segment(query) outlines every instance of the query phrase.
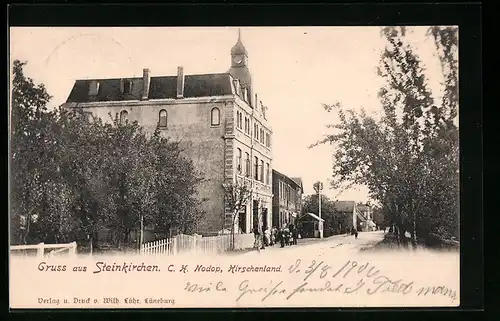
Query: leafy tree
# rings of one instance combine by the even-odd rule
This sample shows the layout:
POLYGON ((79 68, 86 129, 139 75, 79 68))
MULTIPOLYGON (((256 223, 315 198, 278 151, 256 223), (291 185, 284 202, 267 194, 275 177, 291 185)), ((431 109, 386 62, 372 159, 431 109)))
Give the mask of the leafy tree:
POLYGON ((417 234, 425 243, 431 233, 449 236, 457 233, 458 185, 458 129, 454 123, 458 103, 456 71, 456 29, 431 28, 430 34, 434 35, 438 51, 442 53, 442 61, 445 83, 444 97, 439 107, 435 105, 432 94, 426 83, 425 70, 410 44, 406 40, 407 28, 383 28, 382 35, 387 41, 387 46, 380 60, 379 74, 386 82, 379 92, 382 109, 382 114, 379 120, 367 115, 363 109, 360 114, 352 110, 345 110, 340 103, 324 106, 328 112, 335 110, 338 114, 340 123, 328 126, 336 131, 317 144, 329 142, 338 146, 334 154, 333 183, 334 188, 346 182, 368 186, 371 198, 379 202, 383 207, 389 222, 397 227, 398 241, 405 241, 403 236, 406 231, 411 231, 413 243, 417 243, 417 234))
POLYGON ((47 104, 51 98, 43 85, 35 85, 32 79, 24 75, 23 68, 27 63, 16 60, 13 65, 10 130, 11 142, 11 177, 10 181, 11 191, 11 242, 16 243, 29 243, 32 224, 36 219, 41 209, 40 206, 44 197, 43 192, 46 177, 40 174, 41 160, 45 155, 42 146, 48 126, 48 118, 52 117, 52 114, 47 113, 47 104))
POLYGON ((231 248, 234 249, 235 237, 235 229, 236 221, 240 212, 247 206, 250 201, 252 197, 252 192, 251 188, 245 181, 241 181, 237 180, 236 182, 228 182, 223 184, 226 207, 231 214, 230 224, 231 228, 231 248))
POLYGON ((201 179, 199 174, 195 171, 191 160, 183 157, 178 144, 160 136, 158 131, 149 136, 138 123, 104 122, 79 110, 47 110, 46 105, 50 98, 43 85, 36 86, 30 78, 26 78, 23 73, 24 62, 15 61, 12 96, 11 139, 12 160, 11 164, 11 234, 13 243, 47 242, 54 243, 86 240, 92 248, 94 238, 99 231, 108 228, 114 237, 113 243, 119 247, 130 243, 131 232, 144 224, 157 230, 168 231, 172 226, 184 231, 192 231, 202 213, 199 209, 200 202, 196 197, 196 189, 201 179))

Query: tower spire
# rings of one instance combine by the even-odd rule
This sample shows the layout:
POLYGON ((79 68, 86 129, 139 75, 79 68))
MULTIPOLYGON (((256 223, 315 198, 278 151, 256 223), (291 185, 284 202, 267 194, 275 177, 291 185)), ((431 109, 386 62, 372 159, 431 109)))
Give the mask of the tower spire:
POLYGON ((238 38, 236 44, 232 47, 231 52, 232 55, 239 54, 247 54, 246 48, 244 46, 241 39, 241 28, 238 28, 238 38))

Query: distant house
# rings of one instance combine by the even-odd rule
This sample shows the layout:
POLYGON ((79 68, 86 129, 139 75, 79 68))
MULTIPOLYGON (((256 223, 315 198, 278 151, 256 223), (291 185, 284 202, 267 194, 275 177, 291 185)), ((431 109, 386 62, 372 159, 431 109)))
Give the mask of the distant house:
POLYGON ((307 213, 297 218, 297 222, 300 227, 300 233, 303 238, 320 238, 323 233, 322 233, 325 220, 321 218, 315 214, 311 213, 307 213))
POLYGON ((361 225, 361 230, 364 231, 372 231, 376 229, 376 224, 374 223, 373 214, 373 210, 371 206, 367 204, 357 204, 357 211, 363 219, 362 218, 361 225))
POLYGON ((273 198, 272 203, 273 219, 272 226, 279 228, 288 224, 295 224, 299 213, 302 211, 302 199, 303 187, 301 178, 292 178, 273 169, 272 172, 272 178, 273 198))
POLYGON ((340 214, 339 216, 344 219, 339 222, 340 226, 341 233, 345 233, 351 230, 355 226, 359 231, 363 230, 363 226, 367 220, 363 216, 359 210, 356 201, 338 201, 334 203, 334 209, 336 213, 340 214))

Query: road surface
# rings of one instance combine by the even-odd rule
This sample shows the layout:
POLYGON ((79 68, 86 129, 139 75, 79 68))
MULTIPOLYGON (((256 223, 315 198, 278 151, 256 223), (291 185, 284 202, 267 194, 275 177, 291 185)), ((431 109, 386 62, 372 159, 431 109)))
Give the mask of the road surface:
POLYGON ((358 252, 360 249, 371 246, 383 240, 384 235, 383 231, 375 231, 373 232, 360 232, 357 239, 351 235, 337 235, 323 239, 300 239, 297 245, 287 246, 282 249, 278 243, 272 247, 267 247, 259 252, 256 250, 241 254, 245 256, 253 256, 257 255, 262 256, 281 256, 293 256, 305 254, 325 255, 351 253, 358 252))

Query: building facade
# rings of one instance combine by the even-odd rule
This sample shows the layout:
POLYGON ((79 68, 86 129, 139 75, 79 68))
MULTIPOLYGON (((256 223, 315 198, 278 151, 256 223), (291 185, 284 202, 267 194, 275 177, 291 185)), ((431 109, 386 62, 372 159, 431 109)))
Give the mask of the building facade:
POLYGON ((247 182, 252 188, 251 200, 239 216, 236 223, 243 233, 251 233, 254 221, 264 224, 272 221, 272 146, 272 130, 266 118, 266 108, 259 99, 252 86, 251 75, 248 66, 248 54, 238 34, 238 40, 231 50, 231 67, 226 73, 210 74, 185 75, 183 67, 178 67, 178 73, 174 76, 151 77, 149 69, 143 69, 143 77, 133 78, 77 80, 63 108, 80 109, 85 112, 93 114, 110 123, 115 118, 122 122, 129 121, 136 121, 149 133, 153 133, 158 127, 163 135, 179 142, 185 153, 193 162, 196 169, 202 173, 205 179, 199 189, 199 197, 207 200, 204 204, 205 217, 198 223, 197 230, 199 234, 208 235, 229 228, 231 214, 225 206, 223 183, 247 182))
POLYGON ((302 180, 299 178, 291 178, 273 169, 272 171, 273 193, 273 226, 279 228, 288 224, 295 224, 298 217, 302 211, 302 199, 303 189, 302 180))

